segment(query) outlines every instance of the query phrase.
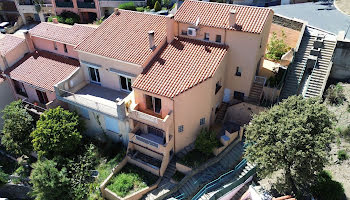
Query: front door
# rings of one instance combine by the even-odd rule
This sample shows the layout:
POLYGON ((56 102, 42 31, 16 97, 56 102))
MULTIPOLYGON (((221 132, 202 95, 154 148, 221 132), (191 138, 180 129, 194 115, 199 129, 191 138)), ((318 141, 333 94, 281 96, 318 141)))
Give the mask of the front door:
POLYGON ((45 92, 44 92, 37 90, 36 91, 37 95, 40 103, 44 104, 44 105, 48 103, 48 98, 45 92))
POLYGON ((231 90, 227 88, 225 88, 224 91, 223 102, 228 103, 230 100, 231 94, 231 90))

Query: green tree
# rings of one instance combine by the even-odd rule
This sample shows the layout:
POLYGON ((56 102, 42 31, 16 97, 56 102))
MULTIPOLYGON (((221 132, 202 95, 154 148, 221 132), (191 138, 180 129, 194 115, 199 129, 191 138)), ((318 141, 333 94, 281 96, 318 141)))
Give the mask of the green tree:
POLYGON ((136 7, 134 3, 135 2, 126 2, 128 3, 124 3, 120 4, 118 8, 126 10, 129 10, 136 11, 136 7))
POLYGON ((69 180, 67 177, 67 173, 65 168, 60 169, 62 170, 57 169, 57 163, 53 161, 49 160, 39 161, 33 164, 33 169, 30 176, 30 181, 33 185, 32 190, 33 188, 31 195, 37 200, 61 200, 70 199, 67 193, 71 189, 69 186, 69 180))
POLYGON ((267 47, 267 52, 266 56, 268 59, 275 60, 281 60, 281 58, 290 48, 285 42, 286 36, 284 32, 282 30, 282 38, 280 39, 278 38, 276 33, 274 31, 270 41, 270 42, 267 47))
POLYGON ((300 96, 292 96, 280 103, 269 110, 254 116, 251 122, 246 128, 246 142, 249 144, 246 150, 246 157, 251 162, 257 164, 259 176, 264 177, 276 171, 281 170, 284 172, 284 179, 287 190, 279 192, 292 192, 296 195, 302 195, 307 194, 310 190, 310 186, 315 179, 315 174, 321 172, 325 165, 328 161, 329 147, 335 133, 334 128, 334 116, 330 113, 325 105, 321 103, 319 99, 314 98, 304 99, 300 96))
POLYGON ((160 1, 156 1, 154 5, 154 9, 156 13, 157 12, 161 10, 161 6, 159 2, 160 1))
POLYGON ((337 85, 330 85, 326 92, 326 98, 330 104, 335 105, 339 105, 343 104, 344 101, 346 101, 346 96, 345 98, 344 90, 343 86, 339 83, 335 84, 337 85))
POLYGON ((4 110, 2 111, 3 115, 4 124, 2 132, 3 134, 1 138, 1 142, 4 147, 8 150, 16 154, 20 155, 24 154, 29 155, 33 148, 31 142, 29 135, 33 131, 34 127, 33 119, 29 113, 25 109, 21 101, 13 101, 10 105, 6 106, 4 110))
POLYGON ((216 137, 216 133, 213 131, 205 129, 202 129, 195 142, 195 148, 207 155, 209 155, 213 153, 213 149, 218 146, 219 142, 219 141, 216 137))
POLYGON ((67 156, 74 152, 81 142, 81 135, 82 127, 81 122, 77 114, 63 109, 60 107, 56 107, 58 108, 48 110, 42 114, 37 122, 37 126, 35 130, 31 133, 32 141, 35 150, 38 152, 39 156, 44 156, 50 159, 56 156, 67 156))

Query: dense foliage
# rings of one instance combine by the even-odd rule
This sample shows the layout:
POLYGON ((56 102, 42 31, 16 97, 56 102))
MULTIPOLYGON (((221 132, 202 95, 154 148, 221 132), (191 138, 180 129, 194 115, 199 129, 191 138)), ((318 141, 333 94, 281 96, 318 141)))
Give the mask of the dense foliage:
POLYGON ((345 195, 344 194, 344 189, 342 184, 336 181, 332 180, 331 172, 327 171, 321 171, 317 176, 317 178, 315 184, 311 187, 312 193, 317 199, 322 200, 341 200, 346 199, 345 195))
POLYGON ((6 174, 0 167, 0 185, 5 184, 8 182, 8 174, 6 174))
POLYGON ((281 60, 281 57, 290 49, 286 43, 285 42, 286 36, 284 32, 282 30, 282 35, 281 39, 278 38, 276 33, 274 31, 269 44, 268 42, 266 57, 267 58, 271 60, 281 60))
POLYGON ((2 111, 3 115, 2 117, 4 121, 1 140, 2 145, 9 151, 16 154, 20 155, 24 154, 29 155, 32 150, 32 146, 31 141, 29 136, 31 132, 32 132, 34 128, 34 124, 32 116, 27 112, 23 105, 21 101, 15 101, 10 104, 2 111))
POLYGON ((349 157, 349 156, 345 150, 339 150, 337 153, 338 160, 343 161, 343 160, 347 160, 349 157))
POLYGON ((57 18, 57 19, 59 23, 63 23, 71 25, 75 25, 73 24, 78 23, 80 22, 80 18, 79 15, 73 12, 67 11, 62 12, 60 15, 59 15, 51 17, 48 18, 48 22, 52 22, 53 21, 52 18, 57 18))
POLYGON ((121 9, 128 10, 136 11, 136 7, 134 3, 135 2, 126 2, 128 3, 123 3, 119 5, 120 10, 121 9))
POLYGON ((74 152, 81 141, 81 132, 83 128, 79 119, 79 116, 75 113, 70 112, 61 108, 62 107, 56 107, 58 108, 48 110, 42 114, 37 122, 37 127, 31 134, 32 141, 34 148, 40 156, 44 156, 50 159, 56 156, 63 155, 61 156, 69 155, 74 152))
POLYGON ((157 12, 161 10, 161 5, 158 0, 157 2, 156 0, 154 7, 154 11, 157 12))
POLYGON ((33 184, 32 191, 32 196, 37 200, 43 200, 52 199, 50 200, 70 199, 68 194, 67 194, 70 189, 69 184, 69 180, 67 176, 67 172, 65 168, 60 169, 62 170, 57 169, 57 163, 53 161, 49 160, 39 161, 33 165, 33 169, 30 176, 31 182, 33 184))
POLYGON ((343 103, 346 99, 344 92, 344 89, 342 85, 338 83, 339 84, 334 85, 330 85, 326 92, 326 98, 329 103, 333 105, 339 105, 343 103))
POLYGON ((218 146, 219 142, 220 141, 216 138, 216 134, 214 131, 205 129, 202 129, 195 142, 195 148, 207 155, 209 155, 213 153, 214 148, 218 146))
POLYGON ((313 98, 305 99, 300 96, 292 96, 280 103, 269 110, 254 116, 251 122, 246 128, 246 142, 249 144, 246 150, 246 157, 251 162, 257 164, 259 176, 264 177, 278 170, 282 170, 284 174, 284 180, 287 191, 279 191, 289 193, 293 192, 296 195, 301 195, 308 194, 310 190, 310 186, 315 180, 315 173, 321 172, 328 161, 329 146, 332 141, 334 134, 334 116, 330 114, 326 106, 320 103, 319 99, 313 98))

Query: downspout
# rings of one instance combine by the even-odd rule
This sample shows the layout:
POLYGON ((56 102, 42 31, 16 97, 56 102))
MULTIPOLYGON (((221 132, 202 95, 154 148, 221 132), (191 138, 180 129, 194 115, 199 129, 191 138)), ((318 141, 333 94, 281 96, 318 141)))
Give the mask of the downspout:
POLYGON ((175 123, 175 103, 174 98, 170 99, 173 101, 173 113, 172 111, 173 115, 173 123, 174 137, 173 135, 174 139, 173 143, 174 145, 173 144, 174 148, 174 153, 173 151, 174 155, 176 151, 176 144, 175 146, 176 136, 175 137, 176 133, 175 130, 176 132, 175 123))

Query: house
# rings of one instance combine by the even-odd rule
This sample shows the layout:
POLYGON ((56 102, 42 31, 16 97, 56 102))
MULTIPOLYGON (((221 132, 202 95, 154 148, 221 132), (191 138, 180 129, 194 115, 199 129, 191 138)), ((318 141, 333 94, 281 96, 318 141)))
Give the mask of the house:
POLYGON ((54 11, 52 5, 52 0, 45 0, 40 4, 35 4, 35 0, 14 0, 17 9, 22 19, 25 24, 32 22, 45 22, 48 16, 53 15, 54 15, 54 11))
POLYGON ((66 106, 56 99, 56 95, 54 91, 54 85, 63 80, 74 72, 78 70, 80 65, 77 59, 77 53, 72 49, 76 45, 90 33, 95 30, 95 28, 77 24, 73 26, 69 26, 51 23, 41 23, 29 31, 24 33, 25 39, 23 39, 25 45, 15 48, 18 51, 27 51, 25 56, 15 62, 11 62, 7 59, 8 66, 5 70, 5 74, 9 79, 16 99, 21 99, 34 113, 39 114, 48 109, 59 106, 66 106))

